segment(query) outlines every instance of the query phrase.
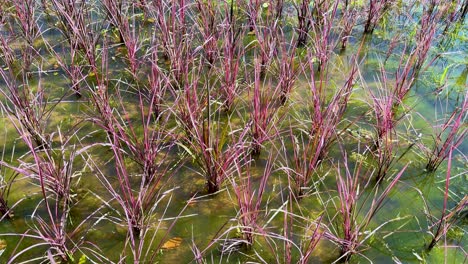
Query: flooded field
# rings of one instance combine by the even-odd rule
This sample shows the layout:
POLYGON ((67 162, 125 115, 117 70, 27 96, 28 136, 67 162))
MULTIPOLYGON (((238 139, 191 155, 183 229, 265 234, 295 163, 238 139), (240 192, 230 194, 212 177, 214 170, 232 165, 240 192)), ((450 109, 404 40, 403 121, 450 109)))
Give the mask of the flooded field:
POLYGON ((125 0, 0 0, 0 263, 463 263, 467 262, 468 145, 466 141, 468 104, 468 27, 466 20, 468 1, 330 0, 228 0, 224 1, 190 0, 129 1, 125 0))

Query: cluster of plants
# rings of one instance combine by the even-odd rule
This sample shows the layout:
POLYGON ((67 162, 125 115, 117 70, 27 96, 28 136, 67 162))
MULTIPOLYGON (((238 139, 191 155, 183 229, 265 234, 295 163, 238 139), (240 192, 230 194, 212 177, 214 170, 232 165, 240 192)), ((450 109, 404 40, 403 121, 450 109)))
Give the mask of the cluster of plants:
POLYGON ((429 260, 434 249, 444 248, 444 258, 467 259, 465 234, 468 198, 466 191, 466 119, 468 111, 466 26, 468 0, 221 0, 156 0, 152 1, 104 0, 0 0, 0 158, 0 261, 7 263, 196 263, 227 262, 296 263, 373 261, 383 255, 396 262, 429 260), (409 242, 410 254, 388 241, 403 239, 418 233, 418 241, 409 242))

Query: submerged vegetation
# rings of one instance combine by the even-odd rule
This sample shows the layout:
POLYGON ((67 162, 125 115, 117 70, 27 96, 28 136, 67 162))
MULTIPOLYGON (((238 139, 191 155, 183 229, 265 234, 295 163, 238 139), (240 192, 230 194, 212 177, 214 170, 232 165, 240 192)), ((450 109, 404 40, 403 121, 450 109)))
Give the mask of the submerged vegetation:
POLYGON ((221 0, 157 0, 153 1, 103 0, 0 0, 0 241, 0 263, 296 263, 381 262, 412 263, 462 263, 467 261, 467 171, 468 55, 467 0, 221 0))

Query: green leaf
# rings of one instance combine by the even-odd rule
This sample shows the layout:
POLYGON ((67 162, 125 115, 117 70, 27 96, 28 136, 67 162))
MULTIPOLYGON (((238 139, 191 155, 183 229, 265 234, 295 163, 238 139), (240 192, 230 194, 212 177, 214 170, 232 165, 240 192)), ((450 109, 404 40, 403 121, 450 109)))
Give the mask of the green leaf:
POLYGON ((439 85, 443 85, 445 82, 449 68, 450 68, 450 65, 448 66, 444 69, 444 71, 440 77, 439 81, 439 85))
POLYGON ((414 251, 412 253, 419 261, 423 261, 423 258, 418 254, 414 251))
POLYGON ((192 158, 194 160, 196 160, 196 157, 195 156, 188 147, 183 144, 179 142, 176 143, 176 144, 183 148, 192 158))
POLYGON ((220 140, 219 139, 219 144, 218 148, 221 149, 226 143, 228 138, 227 138, 229 134, 229 125, 226 125, 218 124, 218 126, 221 125, 223 128, 220 140))
POLYGON ((468 68, 467 66, 456 80, 456 85, 462 87, 464 87, 467 81, 468 73, 468 68))
POLYGON ((78 262, 78 264, 85 264, 87 259, 86 255, 83 254, 80 258, 78 262))
POLYGON ((67 255, 69 259, 73 262, 75 262, 75 259, 74 259, 72 254, 70 252, 66 252, 67 255))

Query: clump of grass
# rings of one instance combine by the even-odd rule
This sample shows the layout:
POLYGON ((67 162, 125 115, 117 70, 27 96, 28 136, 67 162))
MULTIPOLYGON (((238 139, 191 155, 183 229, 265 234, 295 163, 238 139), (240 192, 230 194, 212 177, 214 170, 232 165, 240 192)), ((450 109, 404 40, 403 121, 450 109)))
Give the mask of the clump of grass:
POLYGON ((13 179, 7 180, 5 174, 4 175, 4 170, 2 167, 2 173, 0 176, 0 220, 13 218, 14 214, 13 209, 9 205, 8 198, 11 188, 12 184, 14 181, 14 176, 13 179))
POLYGON ((179 94, 176 103, 176 115, 180 122, 185 133, 185 139, 178 144, 184 148, 201 170, 202 176, 206 179, 207 189, 208 193, 215 193, 220 190, 222 184, 235 170, 235 162, 246 153, 247 139, 248 127, 238 129, 234 129, 229 115, 226 121, 222 121, 220 111, 215 108, 217 104, 213 104, 211 99, 212 91, 209 83, 202 83, 202 89, 199 88, 200 82, 200 78, 196 72, 200 73, 201 63, 199 67, 195 72, 191 79, 186 82, 183 90, 179 94))
MULTIPOLYGON (((273 235, 271 237, 282 242, 283 245, 282 250, 283 255, 280 263, 300 263, 302 264, 309 263, 314 260, 311 259, 324 234, 323 223, 324 216, 322 211, 316 218, 315 216, 315 212, 309 212, 308 208, 301 206, 300 201, 294 197, 294 193, 291 189, 286 197, 281 191, 281 199, 282 205, 274 211, 283 213, 283 232, 279 234, 273 235)), ((275 250, 279 250, 275 247, 268 248, 277 255, 281 255, 275 250)), ((291 183, 289 182, 285 189, 291 188, 291 183)), ((288 168, 280 168, 282 171, 288 168)))
POLYGON ((154 1, 152 5, 150 5, 148 11, 149 15, 155 22, 155 29, 158 35, 158 39, 161 46, 164 59, 169 65, 170 77, 171 81, 179 88, 182 88, 187 78, 192 66, 193 58, 192 46, 194 38, 193 34, 189 34, 189 28, 187 25, 187 19, 188 5, 183 1, 172 1, 171 3, 167 3, 164 1, 154 1))
POLYGON ((379 182, 384 178, 394 161, 394 153, 396 145, 395 143, 397 139, 396 129, 396 125, 400 118, 397 118, 394 108, 396 98, 392 92, 388 91, 387 84, 387 77, 383 69, 381 71, 382 80, 378 82, 385 87, 378 87, 378 94, 376 94, 370 90, 369 91, 372 101, 372 106, 375 117, 376 124, 375 125, 376 135, 373 149, 376 153, 378 171, 377 174, 377 181, 379 182))
MULTIPOLYGON (((21 38, 23 39, 24 43, 20 48, 22 57, 22 64, 21 66, 24 74, 29 74, 32 63, 34 58, 38 53, 34 46, 34 43, 38 38, 41 34, 38 24, 38 14, 37 10, 36 1, 32 0, 26 0, 22 1, 16 0, 12 1, 15 12, 14 20, 19 26, 21 38)), ((13 25, 11 32, 12 34, 14 32, 13 25)))
MULTIPOLYGON (((415 82, 418 77, 419 73, 431 65, 440 56, 435 56, 430 60, 428 62, 429 51, 432 45, 433 40, 437 37, 438 26, 439 22, 447 11, 446 6, 440 4, 436 1, 425 7, 420 23, 421 26, 417 29, 414 46, 411 48, 407 42, 403 50, 404 55, 409 49, 409 54, 406 56, 402 56, 399 62, 398 67, 395 73, 395 83, 393 91, 396 98, 395 103, 395 109, 402 103, 409 93, 415 82)), ((393 48, 391 45, 390 47, 391 51, 393 48)))
POLYGON ((259 155, 261 151, 262 145, 265 141, 270 140, 277 134, 276 129, 276 124, 281 120, 276 114, 279 107, 277 101, 280 86, 272 87, 271 81, 262 85, 261 78, 261 64, 255 55, 254 66, 254 78, 253 89, 251 97, 251 109, 250 113, 251 127, 252 145, 251 149, 254 156, 259 155))
MULTIPOLYGON (((162 189, 179 167, 181 163, 173 162, 168 158, 171 151, 175 146, 175 136, 166 125, 171 117, 171 111, 161 111, 162 96, 168 84, 168 78, 162 74, 157 65, 153 65, 153 71, 150 77, 149 96, 137 87, 136 94, 138 98, 137 117, 132 116, 131 112, 127 110, 126 102, 121 94, 119 87, 120 80, 110 80, 110 75, 108 71, 108 48, 104 45, 101 57, 101 77, 97 82, 101 85, 95 89, 90 88, 91 99, 98 114, 89 119, 106 131, 108 143, 113 155, 113 162, 118 185, 114 185, 96 163, 89 161, 90 165, 96 172, 98 178, 108 192, 119 206, 115 211, 120 212, 122 220, 128 229, 126 245, 129 245, 133 260, 137 263, 149 258, 153 259, 155 254, 143 250, 149 245, 144 237, 149 237, 153 230, 150 223, 154 220, 153 214, 160 208, 159 203, 170 194, 170 190, 166 192, 162 189), (128 168, 132 164, 128 160, 133 161, 139 169, 137 175, 128 168), (109 91, 112 84, 118 90, 112 97, 109 91), (154 107, 158 108, 156 117, 154 107)), ((156 234, 153 235, 150 245, 152 245, 156 234)))
POLYGON ((34 259, 55 262, 64 262, 73 261, 74 253, 87 251, 98 261, 103 261, 107 259, 99 252, 99 248, 85 240, 86 235, 93 225, 90 221, 98 210, 73 225, 70 222, 70 212, 75 203, 73 196, 72 188, 74 179, 80 175, 80 171, 74 169, 75 159, 83 154, 87 148, 78 150, 73 146, 68 148, 71 137, 65 137, 59 132, 60 146, 56 149, 49 148, 40 151, 35 146, 32 138, 24 127, 20 125, 17 129, 29 150, 28 156, 32 158, 30 162, 20 160, 20 164, 16 166, 4 163, 1 164, 32 180, 40 189, 41 200, 31 215, 32 224, 28 230, 22 234, 12 233, 2 234, 8 236, 18 236, 22 237, 18 245, 11 253, 8 263, 15 263, 17 259, 36 248, 45 247, 44 255, 34 259), (18 247, 24 238, 30 238, 39 242, 18 251, 18 247), (45 208, 44 213, 37 208, 45 208))
POLYGON ((251 32, 255 30, 256 29, 257 21, 259 14, 259 12, 261 7, 262 1, 258 0, 248 0, 246 3, 246 11, 248 19, 248 23, 249 31, 251 32))
POLYGON ((101 24, 94 21, 93 18, 93 7, 91 3, 87 2, 79 2, 72 0, 51 0, 53 11, 58 18, 60 27, 60 32, 64 35, 72 50, 79 50, 84 58, 86 58, 90 72, 97 76, 98 76, 98 43, 100 39, 101 24))
MULTIPOLYGON (((340 249, 338 261, 346 261, 365 250, 370 241, 386 224, 399 221, 402 217, 381 220, 376 217, 397 185, 408 165, 402 166, 401 159, 416 142, 403 149, 399 122, 410 112, 404 103, 421 74, 441 56, 432 56, 434 42, 449 25, 464 19, 468 5, 466 0, 446 2, 439 0, 399 3, 392 0, 347 1, 333 0, 240 0, 224 1, 186 0, 130 1, 122 0, 80 1, 74 0, 10 1, 0 0, 0 98, 8 128, 15 128, 23 142, 13 146, 26 147, 25 153, 13 154, 10 161, 0 160, 0 215, 5 219, 18 212, 31 215, 31 223, 23 234, 11 232, 5 235, 21 237, 7 261, 76 262, 77 254, 84 255, 77 261, 156 263, 168 237, 185 208, 175 217, 169 216, 176 205, 172 195, 188 195, 185 187, 176 193, 170 183, 181 184, 176 177, 182 165, 191 160, 197 167, 186 166, 203 177, 210 197, 226 188, 233 199, 238 215, 226 223, 202 251, 193 241, 194 262, 203 263, 209 248, 221 241, 225 241, 211 256, 228 262, 232 253, 252 261, 286 263, 313 263, 318 243, 331 241, 340 249), (375 132, 374 141, 362 152, 359 146, 355 154, 359 159, 356 164, 349 163, 344 147, 336 150, 345 158, 335 166, 334 144, 355 124, 346 114, 352 115, 362 107, 358 102, 349 104, 352 95, 361 96, 356 80, 360 78, 358 56, 373 58, 382 44, 389 46, 383 65, 391 68, 393 55, 400 56, 393 80, 381 64, 378 91, 367 89, 375 132), (86 241, 88 232, 96 228, 102 220, 125 228, 125 240, 116 260, 109 260, 101 250, 106 246, 86 241), (342 78, 337 77, 342 57, 336 57, 334 52, 349 45, 358 24, 364 26, 364 36, 380 26, 379 40, 365 37, 369 49, 358 48, 342 78), (103 187, 89 186, 98 202, 96 211, 83 216, 79 203, 86 202, 73 189, 89 168, 103 187), (36 187, 32 197, 40 199, 32 213, 16 209, 22 199, 13 204, 9 195, 20 176, 36 187), (56 81, 54 76, 61 72, 71 81, 71 90, 83 99, 68 101, 62 100, 59 88, 43 81, 56 81), (49 118, 65 111, 68 119, 82 116, 84 107, 88 118, 64 133, 50 125, 63 120, 49 118), (411 33, 389 32, 402 27, 383 24, 387 11, 392 23, 403 21, 404 29, 414 21, 420 22, 411 33), (269 148, 266 164, 258 171, 253 162, 265 162, 259 154, 269 148), (101 141, 78 149, 75 144, 88 140, 101 141), (307 204, 308 199, 318 199, 318 208, 307 204), (83 158, 84 170, 76 170, 79 158, 83 158), (82 132, 81 128, 98 130, 96 134, 82 132), (379 184, 371 184, 371 177, 376 177, 379 184), (52 71, 42 71, 50 65, 54 63, 52 71), (283 163, 277 170, 279 155, 283 163), (406 36, 414 38, 402 43, 406 36), (393 37, 388 44, 388 32, 393 37)), ((467 196, 462 196, 454 207, 449 206, 452 152, 459 150, 466 135, 466 94, 463 104, 451 112, 434 134, 434 147, 422 147, 428 160, 427 171, 434 171, 448 158, 449 162, 441 217, 431 217, 429 250, 435 247, 455 223, 466 215, 467 196)), ((198 209, 191 198, 186 204, 198 209)), ((345 145, 352 149, 354 139, 345 145)), ((358 127, 358 136, 365 129, 358 127)), ((0 255, 4 246, 0 240, 0 255)))
MULTIPOLYGON (((120 213, 117 219, 121 219, 127 228, 127 236, 125 245, 130 247, 133 261, 136 263, 147 260, 154 259, 157 251, 150 251, 149 248, 156 246, 159 251, 167 234, 171 228, 168 229, 163 239, 155 243, 155 236, 160 228, 161 222, 157 225, 155 230, 151 227, 155 220, 155 213, 159 210, 166 211, 167 208, 161 209, 163 200, 169 197, 170 202, 171 190, 164 190, 164 186, 176 170, 170 170, 170 164, 154 173, 151 183, 144 177, 139 177, 130 173, 123 155, 123 149, 119 147, 116 136, 110 143, 114 159, 117 180, 119 184, 116 186, 109 181, 108 177, 99 167, 99 166, 90 160, 88 165, 92 167, 98 178, 112 197, 113 201, 117 202, 119 207, 114 210, 120 213)), ((108 219, 112 221, 117 221, 113 218, 108 219)), ((119 222, 115 224, 123 224, 119 222)))
MULTIPOLYGON (((27 130, 29 134, 33 139, 37 147, 44 148, 48 148, 50 143, 46 133, 46 124, 52 110, 57 103, 49 105, 45 96, 40 75, 36 86, 31 85, 28 77, 28 73, 21 71, 19 76, 16 75, 15 68, 15 63, 16 59, 14 51, 11 49, 9 41, 3 36, 0 36, 0 49, 3 55, 3 62, 5 66, 0 68, 0 74, 5 85, 5 89, 0 89, 0 94, 7 100, 1 102, 2 107, 9 115, 9 117, 14 117, 16 121, 17 125, 27 130)), ((10 118, 12 122, 14 120, 10 118)))
POLYGON ((104 8, 111 25, 117 29, 119 36, 119 41, 124 44, 129 65, 130 71, 135 77, 141 63, 138 55, 138 51, 141 50, 143 44, 139 37, 143 35, 139 26, 136 22, 136 17, 134 4, 125 1, 103 0, 102 5, 104 8))
POLYGON ((297 47, 302 47, 306 45, 309 34, 309 32, 311 29, 313 21, 312 20, 312 13, 310 9, 311 0, 302 0, 298 3, 295 3, 294 6, 296 10, 297 16, 298 25, 297 26, 296 31, 298 35, 297 40, 297 47))
POLYGON ((280 25, 280 21, 274 19, 275 18, 269 10, 270 7, 268 3, 268 6, 262 5, 261 14, 258 18, 254 23, 253 32, 255 35, 255 44, 256 59, 260 63, 261 67, 261 76, 264 76, 267 72, 271 63, 273 58, 277 57, 278 49, 278 30, 280 25))
POLYGON ((441 215, 439 219, 433 222, 432 226, 430 226, 430 231, 432 238, 430 242, 427 247, 428 250, 432 250, 436 245, 447 233, 451 227, 455 224, 461 219, 467 215, 465 210, 468 205, 468 195, 464 195, 464 196, 451 211, 448 208, 448 199, 450 195, 450 185, 452 165, 452 153, 454 148, 451 147, 448 154, 448 162, 447 171, 445 179, 445 185, 443 201, 442 211, 441 215))
POLYGON ((350 39, 352 34, 353 28, 355 27, 360 15, 359 10, 358 12, 355 2, 357 1, 351 1, 351 4, 347 1, 345 1, 345 5, 343 8, 343 12, 341 20, 340 20, 342 28, 341 35, 341 50, 345 50, 350 39))
POLYGON ((291 137, 295 141, 292 145, 293 153, 292 157, 294 165, 294 176, 297 186, 298 194, 301 195, 302 189, 307 187, 313 173, 316 169, 318 165, 326 156, 330 148, 336 139, 338 125, 339 125, 346 110, 348 102, 352 92, 355 79, 357 75, 357 61, 352 60, 353 65, 348 75, 344 84, 336 89, 328 100, 325 90, 328 83, 327 71, 320 71, 318 81, 316 79, 313 65, 315 61, 309 53, 308 58, 308 65, 310 72, 308 83, 311 95, 309 119, 310 123, 307 128, 302 130, 299 137, 294 136, 292 127, 289 128, 291 137))
POLYGON ((338 40, 333 37, 333 22, 336 16, 338 9, 338 5, 339 1, 333 2, 328 0, 324 0, 319 3, 315 2, 315 12, 316 16, 315 23, 312 24, 313 37, 312 38, 313 44, 312 48, 314 57, 318 65, 317 69, 319 72, 323 72, 327 71, 328 64, 331 59, 331 56, 334 49, 338 40))
MULTIPOLYGON (((109 129, 112 142, 121 149, 120 151, 126 153, 130 159, 135 161, 138 165, 142 173, 141 180, 141 185, 146 186, 157 185, 161 182, 164 175, 168 174, 170 167, 167 163, 169 159, 169 154, 174 147, 177 137, 172 129, 168 129, 169 120, 173 118, 170 111, 166 111, 160 112, 156 118, 153 116, 155 103, 157 94, 151 94, 149 98, 145 98, 145 94, 139 90, 137 91, 139 102, 137 112, 139 116, 136 122, 132 117, 131 113, 127 109, 123 98, 117 89, 116 96, 120 107, 120 111, 112 111, 116 114, 108 118, 111 120, 113 127, 109 129)), ((164 85, 160 82, 158 85, 164 85)), ((108 108, 112 108, 109 104, 108 108)))
POLYGON ((367 34, 372 34, 375 28, 385 13, 391 6, 393 2, 393 0, 369 0, 367 15, 366 21, 364 27, 364 33, 367 34))
POLYGON ((465 93, 463 101, 460 106, 455 108, 448 118, 442 123, 433 136, 434 143, 434 147, 431 149, 421 143, 420 146, 426 155, 427 157, 427 161, 426 170, 430 172, 435 171, 449 155, 452 149, 456 149, 462 143, 466 136, 467 129, 464 125, 468 108, 468 93, 465 93))
MULTIPOLYGON (((90 159, 89 164, 96 173, 98 178, 119 207, 113 210, 119 212, 119 216, 127 228, 127 239, 125 245, 129 246, 134 262, 148 261, 153 262, 157 251, 144 250, 156 246, 157 250, 162 247, 164 238, 157 243, 155 239, 157 232, 160 228, 160 222, 155 230, 151 225, 155 220, 155 213, 161 209, 162 202, 170 196, 172 189, 164 190, 165 186, 180 167, 180 163, 169 160, 169 154, 175 145, 175 138, 170 130, 166 130, 167 121, 171 116, 169 111, 161 112, 156 119, 153 115, 154 96, 149 100, 145 100, 143 93, 139 92, 139 102, 138 109, 140 116, 136 122, 126 110, 124 99, 117 93, 120 110, 112 108, 107 96, 102 97, 100 104, 105 111, 101 113, 101 120, 97 119, 96 123, 100 124, 107 133, 109 143, 107 144, 112 150, 114 166, 118 184, 117 186, 110 181, 107 174, 101 170, 97 164, 90 159), (133 161, 139 169, 135 174, 129 167, 132 163, 127 160, 133 161)), ((176 217, 172 225, 180 217, 176 217)), ((168 228, 165 238, 170 230, 168 228)))
POLYGON ((366 178, 369 178, 373 171, 363 171, 363 166, 362 161, 358 161, 353 171, 350 169, 346 155, 345 153, 343 164, 344 170, 344 175, 339 165, 337 169, 337 190, 339 202, 337 208, 337 216, 333 216, 334 221, 338 221, 338 226, 336 228, 329 228, 325 233, 325 237, 329 238, 339 246, 341 251, 339 261, 349 261, 352 255, 359 253, 361 248, 367 240, 386 224, 393 221, 399 220, 399 217, 389 220, 372 230, 368 230, 370 224, 372 220, 383 207, 384 203, 406 169, 408 165, 405 165, 382 192, 379 191, 378 185, 375 185, 374 189, 370 191, 363 191, 367 187, 361 185, 361 181, 366 178), (370 206, 366 207, 357 203, 360 201, 370 202, 370 206), (364 194, 368 196, 363 199, 364 194))
POLYGON ((401 154, 397 157, 397 152, 403 145, 399 143, 399 136, 396 129, 399 122, 405 117, 405 113, 398 113, 399 109, 398 108, 402 103, 399 99, 394 87, 389 86, 389 82, 387 74, 382 65, 377 83, 377 92, 372 91, 372 89, 368 88, 369 95, 370 95, 372 111, 375 116, 375 135, 372 145, 369 149, 376 159, 377 165, 376 179, 379 184, 381 182, 390 170, 393 165, 405 155, 414 145, 414 143, 407 146, 401 154))
POLYGON ((202 37, 201 41, 203 42, 203 48, 206 60, 210 66, 213 66, 217 59, 219 55, 218 45, 219 35, 220 35, 217 28, 218 21, 220 13, 218 5, 212 1, 208 1, 196 0, 196 9, 198 13, 198 19, 196 22, 202 37))
POLYGON ((1 164, 8 164, 5 160, 6 144, 4 144, 2 154, 0 160, 0 222, 4 219, 11 219, 14 215, 13 208, 20 203, 22 199, 21 199, 11 206, 10 204, 9 196, 13 185, 20 173, 13 172, 9 177, 8 175, 7 166, 1 164))
POLYGON ((70 81, 71 86, 70 87, 73 92, 76 96, 81 97, 82 95, 82 83, 86 77, 84 73, 85 67, 86 66, 82 65, 81 58, 76 46, 70 46, 70 49, 68 53, 63 52, 64 49, 59 53, 55 51, 56 47, 52 45, 44 38, 44 42, 48 50, 54 57, 57 63, 64 72, 67 77, 70 81), (68 58, 64 57, 64 53, 70 56, 68 58))
POLYGON ((270 154, 260 178, 258 186, 255 182, 251 167, 252 161, 247 160, 241 163, 237 163, 236 167, 238 178, 230 178, 236 198, 238 207, 238 213, 239 225, 245 245, 249 248, 253 245, 255 239, 255 235, 261 227, 259 223, 262 212, 262 205, 263 197, 267 190, 267 182, 273 172, 274 160, 274 156, 271 152, 270 154))
MULTIPOLYGON (((149 52, 149 57, 150 71, 147 78, 148 82, 146 86, 146 94, 145 98, 148 102, 154 119, 158 120, 160 116, 164 109, 164 98, 167 91, 170 87, 169 79, 158 64, 158 51, 156 47, 156 42, 157 41, 153 40, 153 48, 149 52)), ((147 114, 150 115, 150 112, 147 114)))
POLYGON ((242 28, 237 25, 237 18, 234 9, 234 1, 231 1, 229 7, 226 3, 225 7, 222 31, 220 33, 222 41, 222 56, 220 57, 221 67, 220 75, 222 76, 221 81, 221 86, 219 90, 220 97, 223 103, 223 108, 227 111, 232 110, 236 98, 240 93, 240 89, 238 77, 242 56, 243 58, 245 51, 242 47, 242 37, 243 33, 242 28))
POLYGON ((289 43, 286 39, 285 34, 282 30, 278 30, 279 47, 277 64, 279 69, 278 78, 278 84, 280 92, 280 101, 281 105, 285 104, 293 88, 295 83, 298 76, 298 71, 296 63, 298 59, 297 59, 295 55, 296 51, 296 45, 293 44, 293 38, 289 43))

